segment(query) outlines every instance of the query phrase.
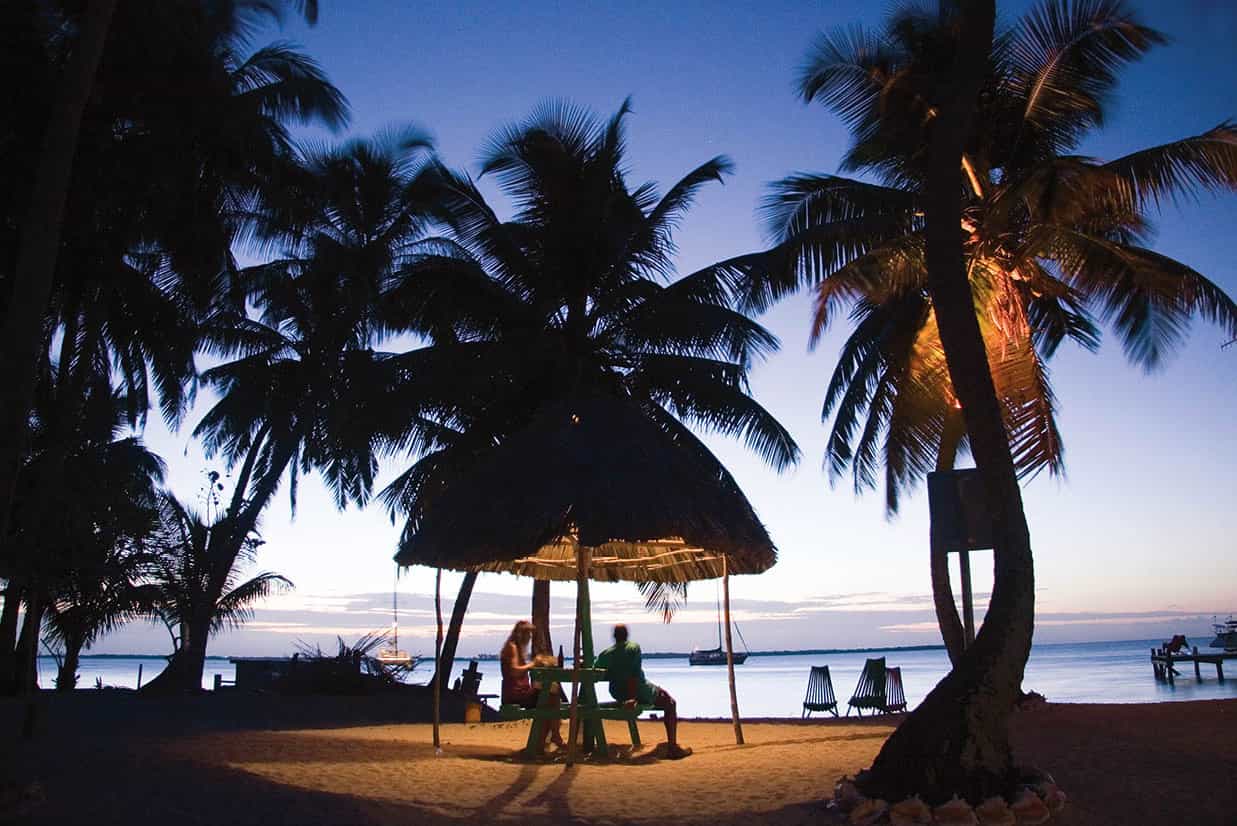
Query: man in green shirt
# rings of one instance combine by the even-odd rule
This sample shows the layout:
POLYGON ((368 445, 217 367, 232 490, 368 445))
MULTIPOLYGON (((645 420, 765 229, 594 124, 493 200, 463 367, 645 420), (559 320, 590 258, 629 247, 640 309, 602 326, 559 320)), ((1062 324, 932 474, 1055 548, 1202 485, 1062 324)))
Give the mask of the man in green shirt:
POLYGON ((662 710, 667 734, 669 756, 676 758, 684 756, 690 752, 679 747, 677 743, 677 707, 674 698, 658 685, 648 682, 642 670, 640 645, 628 640, 628 628, 622 624, 617 624, 613 630, 614 645, 601 652, 595 660, 595 667, 607 669, 610 695, 630 708, 636 704, 649 705, 662 710))

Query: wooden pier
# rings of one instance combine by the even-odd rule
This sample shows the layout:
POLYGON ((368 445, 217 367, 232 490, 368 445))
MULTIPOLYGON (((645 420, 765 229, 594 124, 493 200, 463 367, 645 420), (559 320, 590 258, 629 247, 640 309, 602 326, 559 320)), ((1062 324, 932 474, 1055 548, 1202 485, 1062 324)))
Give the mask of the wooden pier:
POLYGON ((1151 661, 1155 678, 1159 680, 1165 680, 1170 684, 1174 683, 1175 678, 1182 675, 1173 667, 1177 663, 1193 663, 1196 679, 1201 680, 1201 663, 1214 664, 1219 681, 1224 681, 1223 664, 1225 660, 1237 660, 1237 652, 1209 653, 1200 653, 1196 645, 1190 653, 1172 653, 1164 649, 1151 648, 1151 661))

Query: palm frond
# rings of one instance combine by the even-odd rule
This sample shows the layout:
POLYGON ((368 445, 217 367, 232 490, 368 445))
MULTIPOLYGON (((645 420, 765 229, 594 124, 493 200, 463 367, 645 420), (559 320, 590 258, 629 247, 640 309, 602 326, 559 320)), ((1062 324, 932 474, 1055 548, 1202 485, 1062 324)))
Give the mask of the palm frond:
POLYGON ((1041 0, 1023 19, 1010 47, 1013 69, 1010 86, 1022 103, 1022 120, 1048 134, 1055 152, 1070 151, 1088 129, 1103 123, 1103 104, 1116 83, 1116 71, 1166 40, 1162 34, 1141 24, 1122 0, 1041 0))
POLYGON ((671 187, 652 209, 648 217, 648 225, 654 232, 662 234, 664 239, 668 240, 669 234, 676 227, 684 212, 691 207, 700 188, 710 182, 724 183, 725 176, 733 173, 734 165, 730 159, 724 156, 716 156, 690 172, 671 187))
POLYGON ((627 379, 637 394, 648 397, 664 405, 678 417, 719 433, 741 437, 755 453, 778 471, 797 463, 800 451, 792 436, 773 416, 744 391, 742 373, 731 363, 678 356, 648 356, 627 379))
POLYGON ((1198 190, 1214 192, 1237 189, 1237 128, 1226 122, 1202 134, 1136 152, 1104 164, 1103 169, 1114 174, 1126 190, 1121 193, 1133 208, 1160 207, 1163 199, 1175 202, 1183 195, 1196 196, 1198 190))
POLYGON ((294 586, 290 580, 280 575, 268 572, 263 572, 234 587, 221 597, 216 604, 210 627, 212 635, 229 628, 238 628, 253 617, 254 605, 274 594, 291 590, 294 586))
POLYGON ((349 107, 343 93, 332 85, 319 64, 287 42, 277 42, 255 51, 233 72, 232 81, 239 93, 238 100, 242 105, 249 103, 267 116, 277 121, 292 120, 304 123, 319 120, 333 130, 343 129, 349 119, 349 107))
POLYGON ((1230 336, 1237 334, 1237 305, 1222 289, 1188 266, 1153 251, 1058 227, 1044 231, 1037 241, 1046 256, 1054 261, 1071 287, 1101 308, 1101 320, 1112 325, 1122 340, 1124 351, 1129 359, 1149 371, 1158 368, 1167 354, 1181 343, 1192 317, 1197 316, 1217 324, 1230 336))
POLYGON ((834 112, 853 130, 859 129, 871 120, 886 82, 897 70, 905 57, 894 45, 881 36, 857 26, 837 29, 830 33, 820 35, 800 70, 797 86, 800 95, 805 102, 819 101, 834 112))
POLYGON ((640 593, 645 599, 645 606, 647 611, 659 614, 662 618, 663 623, 669 624, 677 612, 686 602, 687 596, 687 582, 640 582, 636 584, 640 593))

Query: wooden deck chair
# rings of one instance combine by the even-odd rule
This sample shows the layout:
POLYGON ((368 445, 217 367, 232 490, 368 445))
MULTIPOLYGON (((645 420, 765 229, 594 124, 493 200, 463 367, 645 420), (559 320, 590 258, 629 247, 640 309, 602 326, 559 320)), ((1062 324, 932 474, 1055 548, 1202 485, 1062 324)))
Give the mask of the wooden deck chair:
POLYGON ((884 710, 887 713, 901 712, 906 710, 907 706, 904 693, 900 667, 891 667, 886 669, 886 704, 884 710))
POLYGON ((885 657, 867 659, 853 695, 848 702, 847 717, 853 708, 860 717, 865 709, 875 713, 883 713, 886 709, 886 694, 887 686, 885 657))
POLYGON ((837 705, 828 666, 811 667, 807 689, 803 705, 803 717, 809 717, 811 712, 830 712, 836 717, 838 716, 837 705))

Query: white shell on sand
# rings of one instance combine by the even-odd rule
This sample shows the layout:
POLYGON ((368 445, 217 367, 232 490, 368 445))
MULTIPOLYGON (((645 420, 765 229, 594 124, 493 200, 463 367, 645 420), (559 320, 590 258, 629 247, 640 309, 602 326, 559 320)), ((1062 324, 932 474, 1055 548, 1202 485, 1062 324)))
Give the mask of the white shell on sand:
POLYGON ((1064 808, 1067 798, 1065 793, 1057 786, 1053 783, 1046 783, 1038 786, 1036 790, 1042 799, 1049 811, 1053 814, 1057 814, 1064 808))
POLYGON ((966 801, 954 797, 951 801, 934 808, 933 812, 936 824, 940 826, 976 826, 977 822, 974 811, 966 801))
POLYGON ((1033 791, 1025 788, 1019 795, 1011 808, 1016 817, 1018 826, 1034 826, 1046 822, 1050 817, 1050 811, 1042 799, 1033 791))
POLYGON ((835 786, 833 799, 836 806, 843 811, 849 811, 864 799, 854 783, 848 777, 843 777, 835 786))
POLYGON ((880 820, 887 810, 889 805, 884 801, 877 799, 864 799, 853 808, 850 814, 849 822, 855 826, 870 826, 880 820))
POLYGON ((990 797, 974 809, 980 826, 1015 826, 1016 822, 1015 816, 1004 799, 1000 797, 990 797))
POLYGON ((890 808, 890 823, 894 826, 930 826, 932 822, 932 812, 929 806, 916 796, 899 802, 890 808))

